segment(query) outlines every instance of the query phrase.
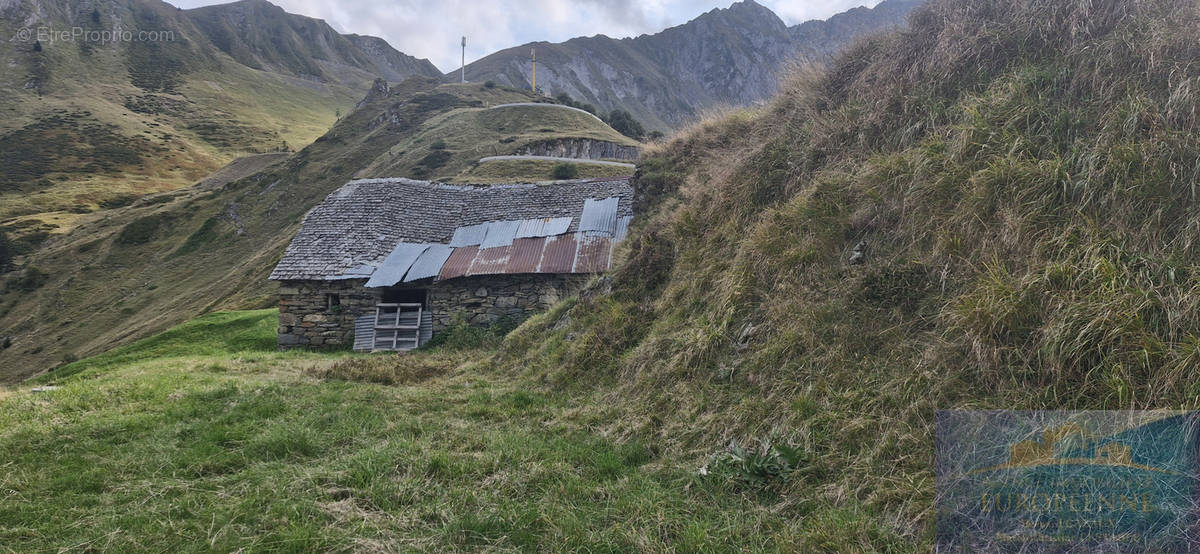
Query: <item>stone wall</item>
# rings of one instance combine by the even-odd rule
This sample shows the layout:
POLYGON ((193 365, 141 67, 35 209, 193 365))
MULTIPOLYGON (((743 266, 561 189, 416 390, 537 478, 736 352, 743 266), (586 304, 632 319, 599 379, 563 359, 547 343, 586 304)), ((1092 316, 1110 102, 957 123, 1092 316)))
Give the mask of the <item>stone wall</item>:
POLYGON ((604 159, 637 160, 640 154, 640 148, 632 146, 624 146, 610 142, 587 139, 570 138, 566 139, 556 139, 529 144, 519 149, 514 155, 528 155, 561 157, 583 159, 604 159))
POLYGON ((535 312, 547 309, 557 302, 578 292, 591 276, 587 275, 528 274, 524 275, 495 275, 460 278, 437 283, 431 286, 431 306, 435 333, 446 328, 458 317, 472 324, 483 325, 493 323, 504 317, 523 318, 535 312))
MULTIPOLYGON (((527 274, 523 275, 494 275, 459 278, 415 287, 429 289, 434 334, 443 330, 459 318, 476 325, 490 324, 506 317, 519 319, 548 308, 559 301, 578 292, 591 276, 584 275, 527 274)), ((358 316, 375 313, 376 304, 381 302, 383 289, 369 289, 364 287, 366 279, 335 281, 283 281, 280 287, 278 342, 279 348, 314 347, 350 347, 353 343, 354 321, 358 316), (332 310, 328 306, 327 294, 337 294, 340 305, 332 310)))
POLYGON ((379 289, 368 289, 364 287, 366 279, 334 281, 283 281, 280 287, 278 345, 282 348, 307 347, 347 347, 352 345, 355 317, 373 312, 380 299, 379 289), (327 294, 337 294, 340 305, 330 310, 328 305, 327 294))

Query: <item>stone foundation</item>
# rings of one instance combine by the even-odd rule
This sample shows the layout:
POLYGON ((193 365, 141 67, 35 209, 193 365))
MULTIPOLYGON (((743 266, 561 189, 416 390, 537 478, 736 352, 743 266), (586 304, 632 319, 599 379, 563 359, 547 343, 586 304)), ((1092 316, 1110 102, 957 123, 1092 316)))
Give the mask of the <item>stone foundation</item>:
POLYGON ((478 325, 488 325, 506 317, 520 319, 539 311, 546 310, 554 304, 578 292, 591 276, 585 275, 530 274, 526 275, 497 275, 460 278, 437 283, 430 287, 434 333, 444 329, 457 318, 478 325))
MULTIPOLYGON (((458 319, 477 325, 492 324, 503 318, 522 319, 536 312, 545 310, 559 301, 577 293, 589 279, 590 275, 527 274, 523 275, 498 275, 467 277, 409 287, 429 290, 434 334, 442 331, 458 319)), ((283 281, 280 287, 278 346, 283 349, 301 347, 328 348, 347 347, 353 345, 354 323, 357 317, 375 313, 376 305, 382 301, 384 289, 365 288, 366 279, 336 281, 283 281), (327 295, 337 295, 339 305, 331 309, 327 295)))
POLYGON ((305 347, 347 347, 353 344, 354 319, 360 315, 373 313, 381 297, 379 289, 368 289, 364 287, 365 279, 335 281, 286 281, 281 283, 280 290, 278 345, 282 348, 305 347), (337 294, 340 305, 331 309, 328 304, 327 294, 337 294))

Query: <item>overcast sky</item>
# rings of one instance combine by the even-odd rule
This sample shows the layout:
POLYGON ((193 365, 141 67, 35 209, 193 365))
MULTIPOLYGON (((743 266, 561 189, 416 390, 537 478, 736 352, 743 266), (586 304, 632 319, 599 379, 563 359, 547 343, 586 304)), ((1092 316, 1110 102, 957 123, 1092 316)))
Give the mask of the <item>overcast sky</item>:
MULTIPOLYGON (((601 34, 616 38, 637 36, 680 24, 716 7, 729 7, 730 0, 340 0, 269 0, 289 12, 322 19, 340 32, 378 36, 406 54, 429 59, 444 72, 457 68, 460 62, 460 37, 466 34, 468 41, 466 55, 469 62, 499 50, 533 41, 561 42, 573 37, 601 34)), ((791 25, 813 19, 823 19, 857 6, 874 7, 880 0, 758 0, 791 25)), ((229 0, 166 0, 174 5, 185 8, 225 3, 229 0)))

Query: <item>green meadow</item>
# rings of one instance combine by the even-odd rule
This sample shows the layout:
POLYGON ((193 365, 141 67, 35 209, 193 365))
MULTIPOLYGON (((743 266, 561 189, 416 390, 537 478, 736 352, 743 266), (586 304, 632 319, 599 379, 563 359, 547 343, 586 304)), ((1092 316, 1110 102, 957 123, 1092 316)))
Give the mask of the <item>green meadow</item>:
POLYGON ((500 339, 491 333, 458 329, 436 349, 401 356, 275 351, 275 310, 212 313, 140 342, 63 367, 38 382, 0 391, 0 552, 95 551, 502 551, 517 550, 593 552, 787 550, 798 509, 780 496, 699 475, 703 460, 671 459, 653 443, 613 439, 600 432, 610 414, 513 376, 491 371, 487 358, 500 339), (31 393, 33 385, 59 388, 31 393))

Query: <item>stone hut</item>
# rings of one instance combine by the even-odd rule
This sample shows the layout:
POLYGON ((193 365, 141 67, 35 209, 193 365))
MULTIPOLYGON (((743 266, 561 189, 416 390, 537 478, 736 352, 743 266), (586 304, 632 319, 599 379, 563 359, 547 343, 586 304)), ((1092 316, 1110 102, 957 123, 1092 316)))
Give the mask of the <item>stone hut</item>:
POLYGON ((609 270, 613 247, 624 238, 632 217, 632 190, 627 177, 481 187, 448 185, 407 179, 354 180, 333 193, 309 213, 270 278, 280 282, 278 342, 281 348, 353 346, 356 350, 407 350, 419 346, 457 320, 482 325, 508 318, 520 319, 577 292, 591 275, 609 270))

